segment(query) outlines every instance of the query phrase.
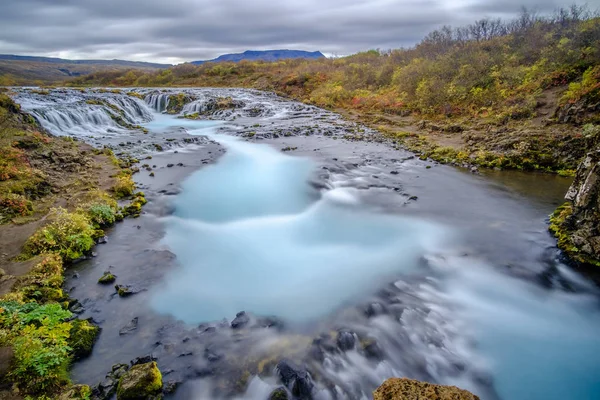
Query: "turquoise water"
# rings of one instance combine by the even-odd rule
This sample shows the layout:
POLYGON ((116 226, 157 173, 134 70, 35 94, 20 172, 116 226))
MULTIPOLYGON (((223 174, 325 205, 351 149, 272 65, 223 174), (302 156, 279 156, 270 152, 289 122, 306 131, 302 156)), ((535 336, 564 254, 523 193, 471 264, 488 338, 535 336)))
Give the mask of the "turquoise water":
MULTIPOLYGON (((305 322, 330 314, 344 304, 375 290, 393 276, 418 271, 418 257, 435 252, 442 252, 453 230, 427 221, 369 212, 351 189, 333 189, 321 197, 306 184, 316 167, 309 159, 285 155, 268 146, 244 142, 231 137, 217 135, 206 125, 187 124, 188 129, 201 128, 196 134, 208 134, 227 148, 227 152, 216 164, 201 169, 183 183, 183 191, 175 201, 176 213, 167 220, 166 243, 177 256, 180 268, 172 273, 152 304, 156 309, 190 323, 218 320, 244 310, 260 315, 275 315, 293 322, 305 322)), ((597 295, 573 294, 544 289, 532 283, 508 277, 495 271, 486 262, 445 255, 438 266, 440 289, 457 308, 456 315, 447 315, 449 324, 459 319, 467 324, 476 341, 474 358, 483 358, 492 374, 496 389, 503 400, 591 400, 600 398, 600 319, 597 295)), ((164 128, 170 124, 166 120, 160 122, 164 128)))
POLYGON ((203 168, 184 182, 182 192, 175 201, 176 215, 168 221, 165 242, 177 255, 181 268, 171 276, 164 291, 156 297, 155 304, 159 311, 168 312, 191 324, 217 320, 244 310, 261 315, 275 315, 291 321, 304 322, 330 313, 347 301, 375 290, 393 273, 414 269, 419 255, 442 237, 443 229, 422 221, 371 213, 361 210, 351 192, 341 189, 334 190, 322 198, 310 188, 307 182, 315 166, 307 159, 286 155, 267 145, 257 145, 225 136, 211 135, 226 147, 227 151, 217 164, 203 168))

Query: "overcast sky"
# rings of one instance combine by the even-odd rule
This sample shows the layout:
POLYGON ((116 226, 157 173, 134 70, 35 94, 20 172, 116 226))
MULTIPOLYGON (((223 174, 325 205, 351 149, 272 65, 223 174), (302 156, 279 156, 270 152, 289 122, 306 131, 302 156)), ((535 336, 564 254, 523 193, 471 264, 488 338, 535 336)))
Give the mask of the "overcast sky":
MULTIPOLYGON (((173 63, 214 58, 221 54, 249 50, 284 49, 319 50, 329 55, 344 55, 375 48, 387 49, 413 45, 429 32, 443 25, 461 26, 486 16, 508 18, 515 16, 523 5, 545 14, 574 1, 542 0, 231 0, 0 0, 0 53, 59 57, 75 59, 121 59, 173 63)), ((585 1, 591 9, 600 9, 600 0, 585 1)))

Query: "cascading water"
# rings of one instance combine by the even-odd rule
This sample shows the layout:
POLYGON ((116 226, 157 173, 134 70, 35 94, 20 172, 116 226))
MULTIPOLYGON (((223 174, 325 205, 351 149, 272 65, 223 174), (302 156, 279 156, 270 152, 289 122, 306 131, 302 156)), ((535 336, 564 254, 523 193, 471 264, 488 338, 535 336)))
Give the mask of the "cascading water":
MULTIPOLYGON (((229 122, 187 120, 161 114, 175 90, 138 89, 145 101, 125 94, 69 91, 43 96, 20 91, 15 98, 53 133, 64 135, 100 135, 125 129, 109 116, 115 112, 130 124, 143 124, 151 133, 135 138, 165 137, 185 130, 192 135, 206 135, 227 150, 216 162, 193 173, 182 184, 182 192, 173 200, 174 214, 162 220, 166 231, 161 243, 176 255, 174 270, 160 263, 117 270, 118 279, 139 279, 142 286, 149 271, 161 277, 125 302, 116 301, 96 284, 98 271, 104 271, 108 265, 97 265, 94 273, 82 269, 75 283, 90 282, 72 293, 90 307, 83 316, 103 321, 103 332, 90 361, 73 365, 76 376, 87 377, 91 370, 107 371, 115 362, 126 362, 113 349, 129 354, 142 347, 159 357, 159 364, 187 382, 174 398, 199 399, 228 397, 263 400, 280 384, 269 367, 247 376, 244 394, 223 393, 221 377, 248 359, 263 366, 283 354, 305 363, 315 382, 314 399, 369 399, 371 391, 387 377, 402 376, 465 387, 484 399, 519 400, 600 399, 600 320, 597 289, 556 261, 542 258, 555 243, 545 231, 544 213, 529 206, 525 197, 514 199, 483 184, 484 180, 443 167, 425 169, 425 164, 404 154, 337 139, 354 129, 330 113, 255 91, 216 89, 184 89, 196 99, 184 106, 182 114, 198 112, 221 116, 229 122), (271 140, 269 144, 286 149, 304 146, 302 156, 290 156, 264 144, 250 143, 224 133, 266 141, 276 133, 286 141, 271 140), (243 309, 253 316, 245 329, 235 331, 215 321, 231 317, 243 309), (207 102, 230 96, 240 103, 229 110, 208 110, 207 102), (135 316, 140 318, 140 334, 122 337, 118 331, 135 316), (271 315, 285 322, 283 330, 265 329, 259 317, 271 315), (540 274, 549 267, 558 285, 539 286, 540 274), (175 330, 173 318, 188 323, 183 334, 175 330), (341 348, 332 332, 345 332, 346 343, 341 348), (417 201, 402 193, 407 185, 419 194, 417 201), (514 266, 511 258, 522 260, 522 265, 514 266)), ((146 248, 122 250, 122 243, 108 244, 115 268, 144 256, 146 248)), ((132 229, 144 244, 157 238, 145 230, 155 218, 143 216, 132 225, 114 231, 132 229)), ((133 243, 130 230, 120 236, 133 243)), ((147 193, 152 200, 153 185, 149 182, 147 193)), ((176 154, 161 154, 168 160, 176 154)))
POLYGON ((162 112, 166 111, 169 100, 170 93, 151 93, 146 95, 144 99, 150 106, 154 110, 158 112, 162 112))
POLYGON ((15 98, 23 107, 26 111, 35 116, 42 126, 50 132, 56 135, 69 135, 79 137, 89 137, 124 132, 129 128, 123 124, 136 125, 153 119, 151 112, 143 101, 135 97, 118 93, 89 91, 83 92, 57 92, 50 95, 32 95, 28 92, 19 92, 15 98), (53 101, 49 103, 43 101, 46 96, 51 96, 53 101))

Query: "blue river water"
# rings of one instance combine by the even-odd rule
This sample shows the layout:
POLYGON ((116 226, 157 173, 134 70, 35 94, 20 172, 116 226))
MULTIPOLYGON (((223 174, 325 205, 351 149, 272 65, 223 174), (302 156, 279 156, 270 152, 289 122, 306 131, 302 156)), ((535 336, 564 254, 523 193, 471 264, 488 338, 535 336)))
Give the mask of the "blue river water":
MULTIPOLYGON (((333 312, 348 301, 375 290, 393 275, 417 270, 419 257, 444 250, 453 229, 429 221, 381 214, 364 209, 351 191, 336 188, 320 196, 307 182, 316 165, 308 159, 286 155, 267 145, 252 143, 214 133, 215 123, 185 121, 186 127, 197 134, 209 135, 228 150, 217 163, 197 171, 182 184, 182 192, 175 201, 175 214, 167 220, 166 243, 177 256, 180 268, 170 276, 163 290, 155 296, 153 304, 157 310, 193 324, 220 319, 244 309, 259 315, 273 315, 298 323, 317 319, 333 312)), ((471 326, 477 341, 477 357, 483 358, 492 374, 497 392, 504 400, 600 400, 600 319, 597 294, 573 294, 546 290, 531 283, 503 275, 481 261, 469 261, 448 256, 440 266, 440 288, 451 302, 458 304, 461 311, 456 315, 471 326)), ((153 127, 178 125, 163 118, 153 127)))

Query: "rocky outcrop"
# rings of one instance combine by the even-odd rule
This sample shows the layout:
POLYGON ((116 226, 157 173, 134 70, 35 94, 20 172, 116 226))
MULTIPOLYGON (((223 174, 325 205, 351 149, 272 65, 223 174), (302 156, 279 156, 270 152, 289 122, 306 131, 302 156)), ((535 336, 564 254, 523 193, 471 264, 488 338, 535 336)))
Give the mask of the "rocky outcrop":
POLYGON ((550 229, 558 239, 558 245, 570 258, 582 264, 600 266, 600 148, 587 155, 578 168, 576 176, 573 183, 565 196, 567 203, 557 209, 551 217, 550 229))
POLYGON ((444 386, 403 378, 390 378, 383 383, 373 394, 374 400, 460 400, 479 400, 479 397, 465 390, 452 386, 444 386))

